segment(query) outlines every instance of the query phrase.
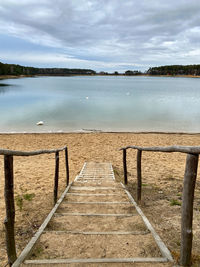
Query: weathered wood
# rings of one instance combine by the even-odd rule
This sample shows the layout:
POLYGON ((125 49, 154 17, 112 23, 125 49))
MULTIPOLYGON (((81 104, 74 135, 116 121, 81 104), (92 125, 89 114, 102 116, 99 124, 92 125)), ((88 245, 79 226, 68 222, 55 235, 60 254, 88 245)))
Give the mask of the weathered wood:
POLYGON ((141 162, 142 152, 143 151, 139 150, 137 152, 137 201, 140 202, 141 200, 142 186, 142 182, 141 167, 141 162))
POLYGON ((59 171, 59 153, 60 152, 56 151, 55 156, 55 171, 54 186, 54 203, 55 205, 57 201, 58 187, 59 171))
POLYGON ((192 242, 193 235, 192 232, 193 210, 194 194, 196 180, 198 164, 198 155, 190 154, 187 155, 186 163, 184 179, 183 192, 182 209, 181 230, 181 252, 180 261, 181 265, 186 266, 190 265, 191 260, 192 242))
POLYGON ((70 188, 72 183, 70 183, 68 187, 65 190, 58 201, 42 224, 38 230, 26 246, 21 253, 17 259, 12 266, 13 267, 17 267, 21 266, 22 262, 29 256, 34 246, 38 240, 48 224, 58 208, 61 203, 65 197, 70 188))
POLYGON ((33 156, 43 154, 47 154, 56 153, 58 151, 62 151, 66 149, 66 145, 65 147, 59 149, 45 150, 29 151, 30 152, 20 151, 10 150, 4 149, 0 149, 0 155, 4 155, 21 156, 33 156))
POLYGON ((68 150, 66 146, 65 151, 65 157, 66 171, 66 186, 68 186, 69 182, 69 167, 68 154, 68 150))
POLYGON ((73 197, 73 195, 80 196, 114 196, 118 195, 119 196, 123 196, 119 193, 120 194, 114 193, 106 193, 108 194, 104 193, 106 194, 102 193, 72 193, 74 192, 70 193, 72 192, 68 193, 68 195, 72 195, 73 197))
POLYGON ((151 262, 149 263, 156 262, 154 263, 162 262, 166 262, 169 260, 166 258, 141 258, 137 257, 139 258, 103 258, 91 259, 93 258, 87 259, 52 259, 34 260, 27 260, 26 259, 25 264, 31 264, 31 266, 34 264, 40 264, 42 267, 45 264, 53 265, 54 264, 64 264, 83 263, 87 263, 85 264, 92 263, 138 263, 136 262, 142 263, 146 263, 151 262))
POLYGON ((115 181, 115 177, 113 168, 111 162, 110 164, 110 168, 113 181, 114 179, 115 181))
POLYGON ((6 216, 4 223, 5 224, 6 240, 7 253, 9 265, 11 266, 16 259, 17 257, 16 255, 15 238, 14 230, 15 216, 14 193, 13 187, 14 187, 13 163, 13 156, 9 156, 5 155, 4 157, 4 161, 5 181, 5 187, 4 192, 5 196, 6 216))
POLYGON ((129 232, 121 231, 113 231, 101 232, 87 231, 89 232, 83 231, 78 231, 62 230, 47 230, 43 232, 45 233, 49 233, 60 234, 71 234, 78 235, 76 234, 85 235, 146 235, 150 233, 150 231, 149 230, 141 231, 127 231, 129 232))
POLYGON ((132 213, 130 214, 126 213, 128 214, 98 214, 92 213, 94 214, 86 213, 55 213, 55 217, 70 216, 94 216, 94 217, 98 216, 102 217, 100 216, 105 217, 103 216, 108 217, 129 217, 136 216, 138 215, 134 213, 133 215, 132 213))
POLYGON ((188 153, 195 154, 200 154, 200 146, 178 146, 160 147, 148 147, 132 146, 128 146, 120 149, 119 150, 133 149, 137 149, 143 151, 160 152, 165 152, 169 153, 174 152, 188 153))
MULTIPOLYGON (((105 180, 109 181, 113 181, 114 180, 110 178, 109 179, 105 178, 79 178, 75 181, 80 181, 78 180, 84 181, 85 179, 85 181, 89 180, 93 180, 96 181, 94 180, 98 181, 99 180, 100 181, 105 180)), ((115 182, 113 182, 113 183, 114 183, 115 182)))
POLYGON ((129 204, 130 206, 130 202, 117 202, 119 201, 115 202, 90 202, 92 201, 88 202, 80 202, 76 201, 78 202, 63 201, 63 203, 70 204, 92 204, 90 205, 99 204, 103 204, 108 205, 115 204, 119 205, 124 204, 129 204))
POLYGON ((124 183, 126 186, 128 182, 127 177, 127 169, 126 154, 126 149, 123 149, 123 162, 124 176, 124 183))
POLYGON ((82 186, 83 187, 73 186, 70 188, 73 190, 80 191, 78 190, 83 191, 89 191, 104 190, 117 190, 119 191, 124 189, 117 187, 101 187, 99 186, 98 188, 93 186, 87 186, 89 187, 85 186, 84 187, 82 186))

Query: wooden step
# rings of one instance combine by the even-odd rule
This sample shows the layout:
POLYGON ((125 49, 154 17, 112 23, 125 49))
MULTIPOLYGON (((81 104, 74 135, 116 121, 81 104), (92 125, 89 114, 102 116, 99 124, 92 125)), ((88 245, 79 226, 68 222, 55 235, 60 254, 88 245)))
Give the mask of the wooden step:
POLYGON ((147 266, 172 266, 169 262, 173 260, 170 253, 130 194, 123 185, 116 182, 114 176, 112 167, 110 163, 93 163, 85 163, 80 173, 76 178, 71 187, 67 189, 40 229, 32 239, 22 253, 14 267, 23 266, 88 266, 119 266, 138 266, 142 267, 147 266), (36 243, 36 245, 32 251, 32 246, 36 243), (22 265, 18 265, 25 260, 22 265))
POLYGON ((86 201, 91 202, 112 202, 110 201, 116 202, 114 201, 123 202, 128 201, 128 197, 124 194, 120 196, 107 195, 101 196, 103 195, 82 195, 84 196, 78 195, 69 195, 67 194, 64 200, 65 201, 77 201, 82 202, 86 201))
POLYGON ((22 264, 21 267, 38 267, 45 266, 52 267, 50 266, 63 267, 81 267, 100 267, 98 266, 107 267, 134 267, 172 267, 173 265, 169 262, 167 262, 167 258, 142 258, 136 257, 138 258, 124 258, 120 259, 118 258, 90 259, 58 259, 36 260, 28 260, 27 259, 26 264, 22 264))

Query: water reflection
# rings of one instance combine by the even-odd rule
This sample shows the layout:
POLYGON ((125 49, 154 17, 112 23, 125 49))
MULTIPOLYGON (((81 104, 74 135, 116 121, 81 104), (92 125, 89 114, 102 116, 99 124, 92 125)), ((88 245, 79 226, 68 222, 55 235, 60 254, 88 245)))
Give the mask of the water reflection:
POLYGON ((200 132, 200 99, 199 80, 195 79, 169 78, 133 77, 45 77, 41 78, 28 78, 16 80, 9 80, 8 86, 0 86, 0 93, 5 94, 0 100, 0 132, 5 131, 59 131, 57 130, 70 131, 84 129, 92 129, 116 131, 181 131, 200 132), (36 123, 41 120, 45 122, 44 126, 39 128, 36 123), (11 85, 12 89, 8 87, 11 85))
POLYGON ((12 86, 10 84, 0 83, 0 94, 3 94, 9 90, 8 87, 12 86))

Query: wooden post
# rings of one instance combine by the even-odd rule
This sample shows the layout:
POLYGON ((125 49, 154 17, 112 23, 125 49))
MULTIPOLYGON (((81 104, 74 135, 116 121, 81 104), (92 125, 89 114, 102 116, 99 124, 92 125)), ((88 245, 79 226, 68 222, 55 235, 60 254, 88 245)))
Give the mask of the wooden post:
POLYGON ((186 266, 190 265, 191 261, 192 243, 193 234, 192 233, 193 209, 194 193, 197 173, 198 163, 198 159, 199 155, 197 154, 188 154, 187 156, 186 163, 184 179, 183 190, 182 210, 181 229, 181 244, 180 263, 181 265, 186 266))
POLYGON ((59 171, 59 154, 58 150, 55 154, 55 173, 54 188, 54 203, 55 205, 57 201, 58 187, 59 171))
POLYGON ((123 162, 124 176, 124 183, 126 186, 128 182, 127 175, 127 169, 126 154, 126 149, 123 149, 123 162))
POLYGON ((142 152, 143 151, 139 150, 137 152, 137 201, 140 202, 141 200, 142 184, 141 166, 141 162, 142 152))
POLYGON ((10 266, 13 264, 17 257, 16 255, 15 238, 14 230, 15 216, 14 194, 14 190, 13 189, 14 185, 13 164, 13 156, 4 155, 4 162, 5 182, 4 194, 5 198, 6 216, 4 223, 5 225, 6 238, 6 242, 8 261, 10 266))
POLYGON ((65 156, 66 170, 66 186, 68 186, 69 182, 69 169, 68 154, 68 150, 66 146, 65 151, 65 156))

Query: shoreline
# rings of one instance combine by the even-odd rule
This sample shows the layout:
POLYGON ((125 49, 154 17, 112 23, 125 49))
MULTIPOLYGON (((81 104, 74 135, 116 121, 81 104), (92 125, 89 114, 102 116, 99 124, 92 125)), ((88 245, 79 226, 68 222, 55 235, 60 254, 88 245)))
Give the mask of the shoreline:
POLYGON ((0 82, 1 80, 10 79, 15 79, 24 78, 37 77, 33 75, 0 75, 0 82))
POLYGON ((170 132, 164 131, 160 132, 154 131, 112 131, 94 130, 90 130, 86 131, 58 131, 40 132, 0 132, 0 135, 43 135, 49 134, 48 135, 54 134, 52 135, 59 134, 57 135, 68 134, 138 134, 136 135, 145 134, 155 134, 160 135, 158 134, 165 135, 200 135, 200 132, 170 132))
POLYGON ((99 76, 104 76, 102 77, 108 76, 112 76, 116 77, 120 76, 127 77, 154 77, 179 78, 200 78, 200 76, 190 75, 151 75, 147 74, 139 75, 130 75, 120 74, 116 75, 112 74, 103 75, 103 74, 86 75, 82 74, 84 75, 79 74, 75 75, 53 75, 45 74, 43 75, 0 75, 0 82, 1 80, 10 79, 29 78, 46 77, 67 77, 84 76, 92 76, 90 77, 99 76))

